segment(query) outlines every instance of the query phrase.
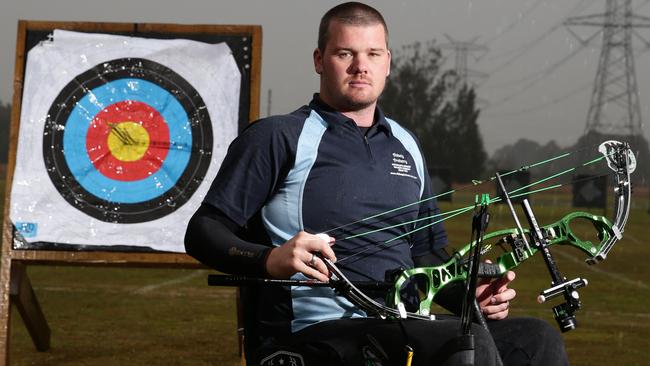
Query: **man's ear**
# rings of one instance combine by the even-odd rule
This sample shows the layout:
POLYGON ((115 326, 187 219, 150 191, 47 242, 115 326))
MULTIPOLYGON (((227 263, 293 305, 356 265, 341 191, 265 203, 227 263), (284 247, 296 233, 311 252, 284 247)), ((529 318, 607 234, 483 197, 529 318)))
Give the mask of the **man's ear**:
POLYGON ((388 69, 386 75, 387 78, 390 74, 391 66, 392 55, 390 51, 390 50, 387 51, 388 59, 388 69))
POLYGON ((317 74, 321 74, 323 69, 322 64, 322 55, 319 48, 317 48, 313 51, 313 55, 314 67, 317 74))

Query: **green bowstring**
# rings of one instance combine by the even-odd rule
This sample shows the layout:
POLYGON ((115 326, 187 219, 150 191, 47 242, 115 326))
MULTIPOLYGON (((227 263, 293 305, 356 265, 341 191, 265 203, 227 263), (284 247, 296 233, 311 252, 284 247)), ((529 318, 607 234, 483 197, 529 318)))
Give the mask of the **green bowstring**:
MULTIPOLYGON (((446 212, 416 219, 398 224, 385 227, 353 235, 337 240, 342 241, 357 238, 398 227, 436 218, 441 218, 392 238, 377 245, 385 248, 389 243, 455 217, 471 211, 475 208, 475 204, 446 212)), ((577 167, 570 168, 558 173, 540 179, 525 186, 515 189, 508 193, 511 198, 515 198, 538 193, 562 187, 568 183, 552 185, 525 192, 517 193, 523 190, 577 170, 578 168, 587 166, 593 164, 613 155, 613 154, 604 155, 586 162, 577 167)), ((362 254, 369 250, 378 247, 367 247, 367 248, 352 255, 338 260, 339 263, 362 254)), ((486 204, 488 205, 502 201, 501 196, 487 201, 486 204)), ((383 215, 385 213, 380 213, 367 218, 355 221, 355 223, 360 222, 383 215)), ((388 211, 393 212, 412 205, 415 203, 411 203, 388 211)), ((564 154, 557 157, 545 160, 546 163, 569 155, 564 154)), ((526 166, 526 170, 530 167, 541 165, 541 162, 526 166)), ((432 199, 441 195, 438 195, 418 202, 422 202, 432 199)), ((522 168, 506 173, 506 174, 518 171, 522 171, 522 168)))
POLYGON ((360 237, 374 233, 410 224, 443 216, 450 216, 436 221, 437 222, 441 222, 465 212, 469 209, 473 209, 473 206, 465 207, 442 213, 435 214, 430 216, 424 217, 409 221, 377 229, 358 234, 353 235, 337 240, 341 241, 355 238, 360 237))
MULTIPOLYGON (((453 189, 448 191, 410 203, 382 212, 345 224, 323 231, 323 233, 327 233, 360 223, 401 210, 405 208, 423 203, 441 197, 452 194, 459 190, 453 189)), ((502 174, 501 176, 507 176, 518 172, 522 172, 541 165, 548 164, 552 162, 575 154, 588 148, 584 148, 573 152, 565 153, 527 165, 525 165, 502 174)), ((577 168, 573 168, 567 171, 562 172, 545 179, 532 183, 525 187, 521 187, 514 191, 518 191, 540 183, 571 171, 575 170, 577 168)), ((472 180, 472 185, 476 186, 496 179, 496 176, 492 176, 483 180, 472 180)), ((604 159, 607 156, 602 156, 583 164, 579 167, 585 166, 604 159)))
MULTIPOLYGON (((416 222, 430 219, 435 217, 444 216, 448 216, 409 231, 380 243, 373 247, 368 247, 349 256, 337 260, 337 264, 360 255, 372 249, 376 249, 380 247, 377 251, 381 251, 389 246, 387 245, 394 241, 447 220, 459 215, 472 211, 475 207, 475 205, 469 206, 438 214, 423 218, 421 218, 407 222, 366 232, 341 239, 337 239, 338 242, 367 235, 373 233, 382 231, 399 226, 407 225, 416 222)), ((564 186, 561 184, 558 184, 541 188, 535 190, 512 195, 511 198, 515 198, 561 187, 564 186)), ((488 205, 494 203, 500 202, 502 198, 498 197, 489 201, 488 205)))
MULTIPOLYGON (((337 240, 342 241, 360 237, 401 226, 441 217, 444 217, 426 225, 408 232, 390 240, 391 241, 398 239, 404 236, 425 228, 447 220, 473 209, 474 205, 471 205, 443 213, 440 213, 385 227, 345 237, 337 240)), ((518 194, 516 193, 526 189, 538 185, 547 181, 572 172, 579 168, 593 164, 605 158, 605 156, 603 156, 584 163, 580 166, 567 169, 563 171, 541 179, 507 193, 513 198, 515 198, 526 195, 533 194, 561 187, 566 184, 558 184, 518 194)), ((385 213, 376 214, 367 218, 361 220, 357 220, 355 223, 361 222, 373 218, 413 205, 413 202, 390 210, 385 213)), ((500 202, 502 198, 498 197, 489 201, 488 205, 492 203, 500 202)), ((417 202, 419 203, 438 197, 438 195, 417 202)), ((558 158, 546 159, 547 162, 558 158)), ((328 232, 335 230, 331 228, 328 232)), ((529 166, 534 166, 535 164, 529 166)))

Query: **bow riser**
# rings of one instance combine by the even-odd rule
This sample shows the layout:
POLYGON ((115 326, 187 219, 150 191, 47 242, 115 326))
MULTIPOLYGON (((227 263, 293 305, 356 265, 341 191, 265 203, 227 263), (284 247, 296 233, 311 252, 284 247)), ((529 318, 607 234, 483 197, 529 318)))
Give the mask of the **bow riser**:
MULTIPOLYGON (((576 247, 590 256, 586 261, 593 261, 596 255, 602 252, 604 247, 613 245, 617 238, 616 231, 611 223, 606 217, 582 212, 574 212, 567 215, 558 221, 541 228, 547 235, 549 240, 548 245, 567 245, 576 247), (580 239, 571 228, 570 223, 575 220, 586 220, 592 224, 600 241, 597 245, 590 241, 580 239)), ((400 290, 409 282, 417 278, 426 278, 428 288, 420 289, 423 294, 420 299, 419 314, 428 315, 435 296, 439 291, 450 283, 467 280, 467 267, 463 259, 471 247, 470 243, 458 251, 454 257, 444 264, 439 266, 414 268, 401 271, 396 277, 395 283, 388 295, 388 306, 397 307, 401 303, 400 290)), ((486 234, 484 238, 485 243, 498 237, 496 244, 500 246, 509 245, 511 250, 499 256, 492 268, 491 277, 497 277, 515 268, 538 252, 537 248, 532 247, 526 248, 519 238, 518 229, 505 229, 486 234)), ((484 251, 491 249, 494 245, 484 247, 484 251)), ((529 231, 525 229, 525 235, 529 235, 529 231)))

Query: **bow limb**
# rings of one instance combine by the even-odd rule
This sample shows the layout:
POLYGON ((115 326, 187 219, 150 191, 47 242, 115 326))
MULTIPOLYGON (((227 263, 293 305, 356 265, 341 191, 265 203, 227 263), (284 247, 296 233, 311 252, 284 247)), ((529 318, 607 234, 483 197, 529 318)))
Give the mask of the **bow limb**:
POLYGON ((407 318, 425 320, 433 319, 427 314, 422 314, 406 312, 403 306, 390 307, 379 303, 367 296, 352 283, 338 268, 335 264, 328 259, 321 257, 325 264, 332 274, 332 280, 330 281, 333 285, 334 289, 368 314, 373 315, 382 319, 391 318, 407 318))
POLYGON ((614 171, 616 175, 615 202, 615 212, 612 227, 613 235, 599 249, 597 253, 593 254, 592 258, 588 259, 586 263, 594 264, 606 259, 607 255, 617 241, 621 239, 623 231, 629 217, 631 202, 631 181, 630 176, 636 168, 636 159, 628 144, 615 141, 606 141, 599 146, 599 150, 607 159, 607 163, 610 169, 614 171))

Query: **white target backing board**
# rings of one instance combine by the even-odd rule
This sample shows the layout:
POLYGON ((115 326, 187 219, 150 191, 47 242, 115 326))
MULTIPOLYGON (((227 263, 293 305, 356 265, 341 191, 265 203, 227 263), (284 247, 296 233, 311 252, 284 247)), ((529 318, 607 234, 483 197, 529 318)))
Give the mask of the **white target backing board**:
POLYGON ((234 57, 232 48, 227 42, 211 43, 167 36, 155 38, 57 30, 30 49, 26 58, 15 165, 11 189, 10 218, 20 239, 14 242, 14 249, 42 247, 48 249, 78 247, 83 249, 110 248, 183 252, 183 237, 188 220, 201 202, 220 165, 230 141, 236 136, 241 125, 242 74, 248 70, 234 57))

